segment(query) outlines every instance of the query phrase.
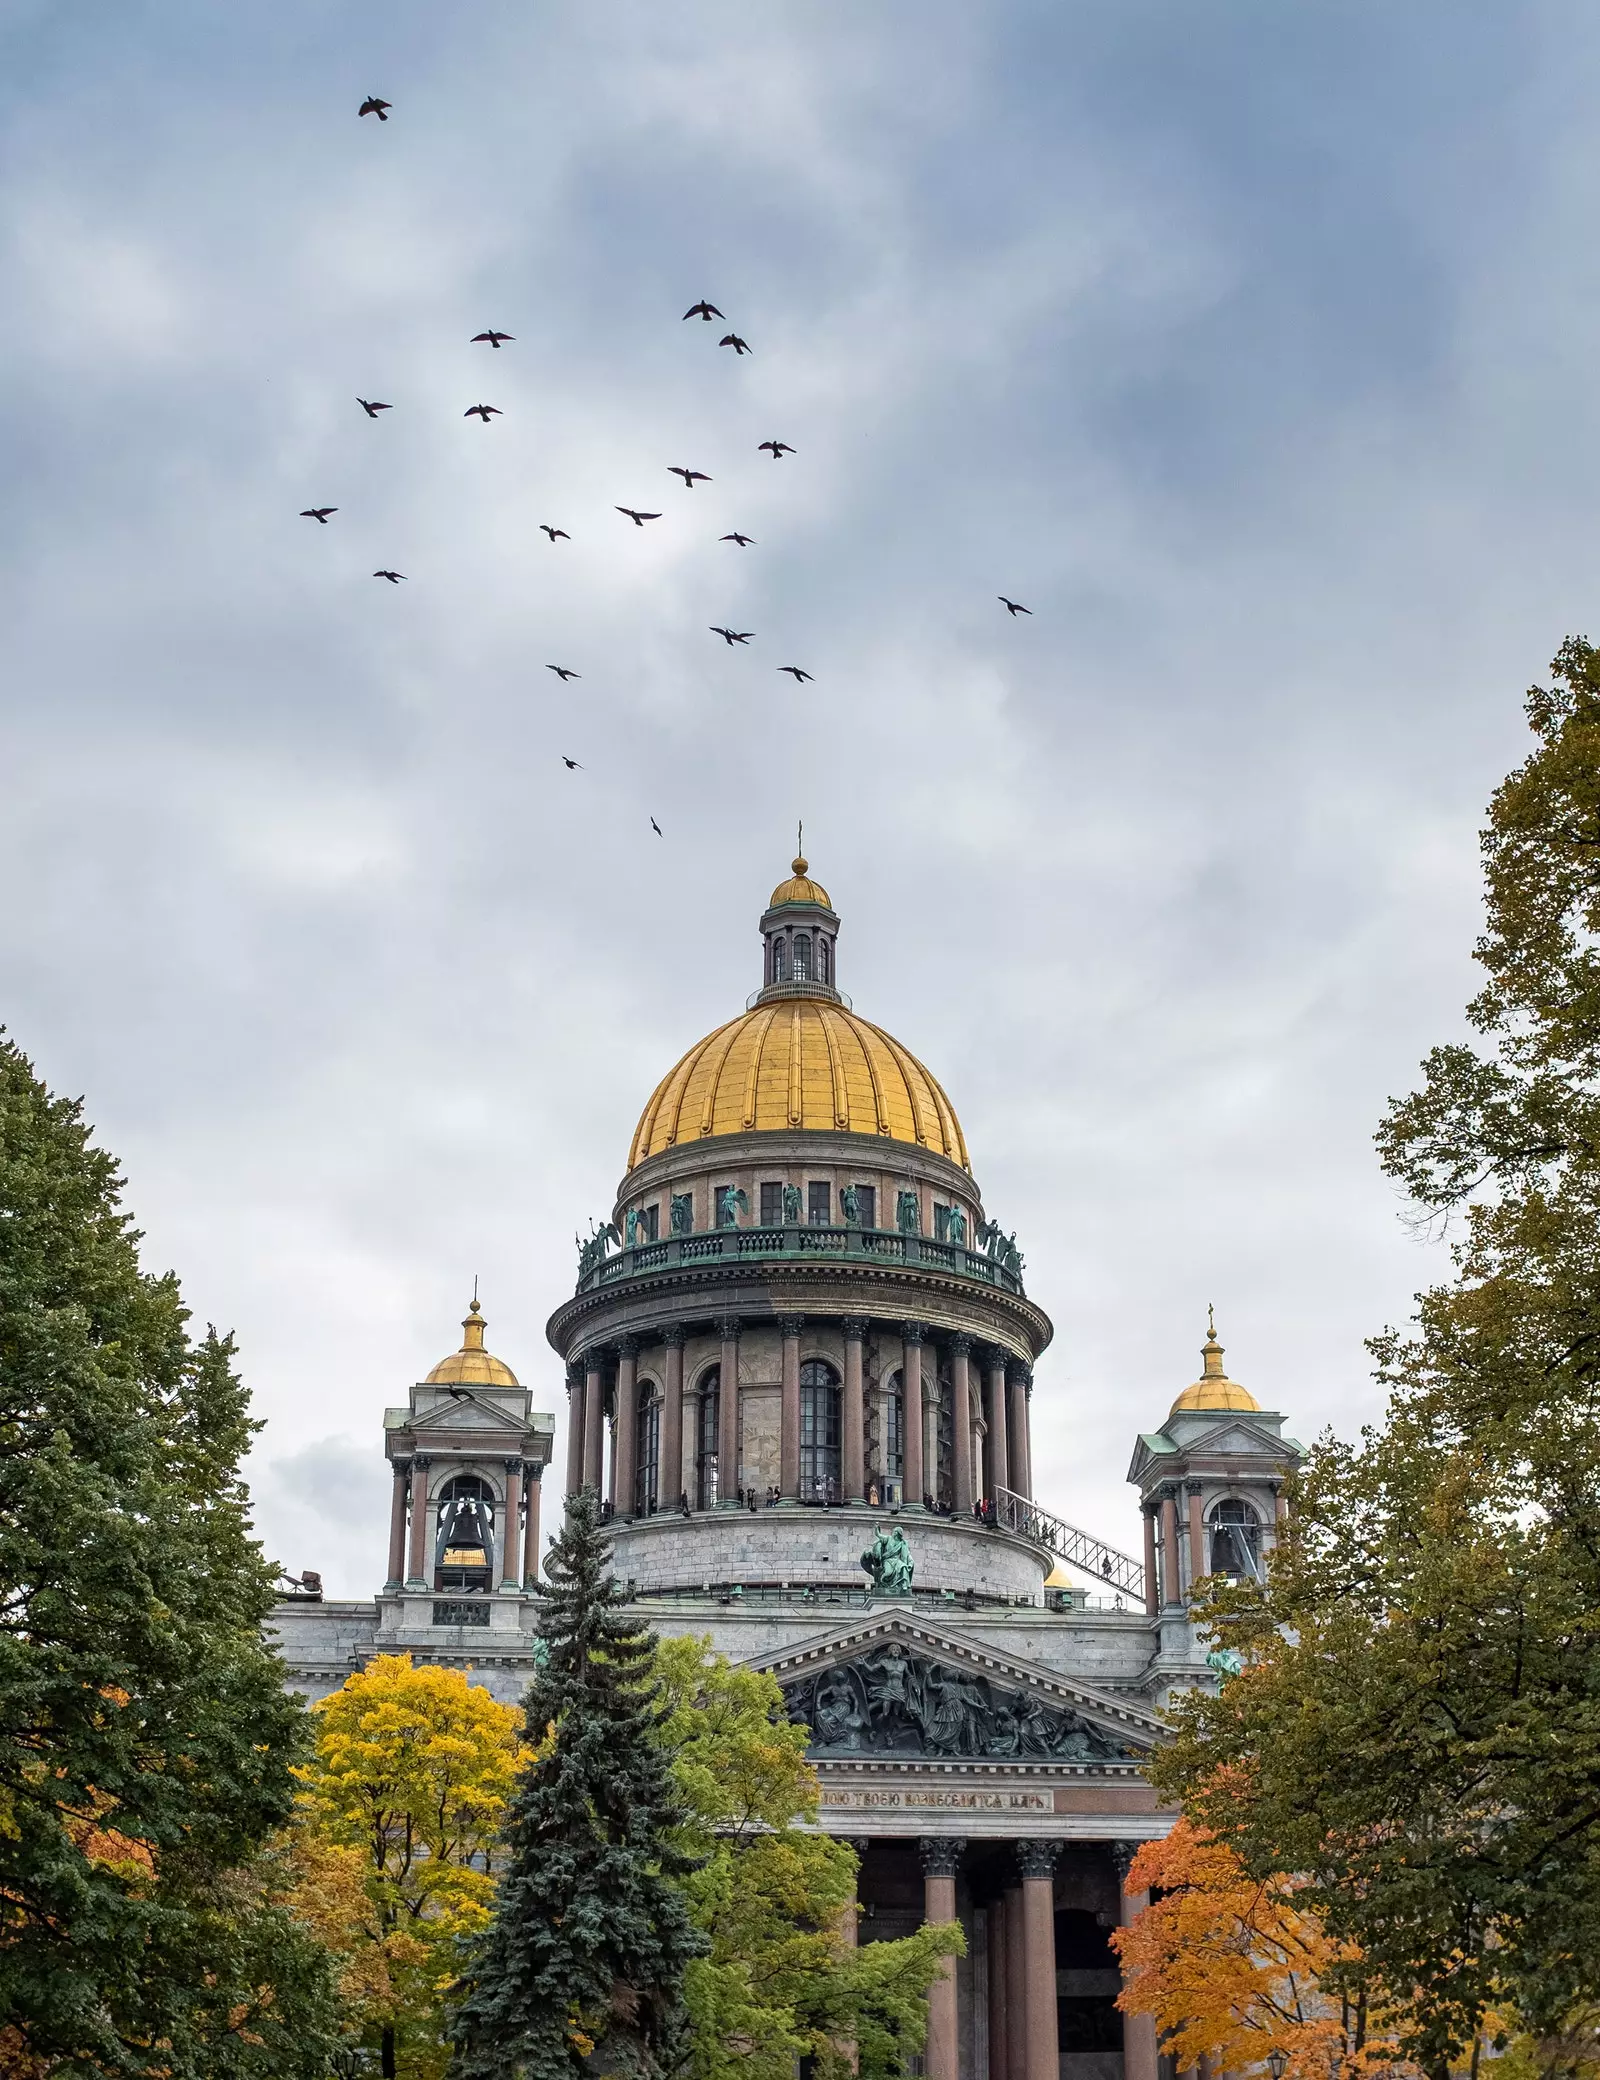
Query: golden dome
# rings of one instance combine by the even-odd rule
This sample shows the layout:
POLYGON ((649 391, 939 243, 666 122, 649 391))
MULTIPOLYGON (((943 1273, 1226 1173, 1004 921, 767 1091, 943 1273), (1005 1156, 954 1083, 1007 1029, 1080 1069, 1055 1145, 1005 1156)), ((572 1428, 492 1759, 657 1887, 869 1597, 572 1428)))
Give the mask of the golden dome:
POLYGON ((514 1387, 520 1384, 511 1368, 484 1348, 485 1322, 475 1296, 462 1323, 464 1336, 461 1348, 444 1359, 427 1374, 425 1383, 448 1385, 514 1387))
POLYGON ((1170 1414, 1197 1411, 1259 1411, 1260 1404, 1242 1385, 1227 1378, 1222 1367, 1223 1348, 1216 1338, 1213 1313, 1209 1311, 1208 1336, 1202 1348, 1203 1372, 1202 1378, 1181 1392, 1173 1404, 1170 1414))
POLYGON ((757 1005, 698 1042, 661 1081, 640 1118, 628 1159, 630 1171, 650 1156, 706 1138, 752 1131, 812 1130, 854 1132, 925 1147, 970 1169, 962 1130, 947 1096, 932 1075, 892 1037, 830 998, 785 997, 757 1005))
POLYGON ((791 878, 781 883, 774 890, 769 903, 769 909, 790 903, 814 904, 830 910, 833 906, 826 890, 816 881, 807 877, 808 862, 804 856, 797 854, 793 861, 791 878))

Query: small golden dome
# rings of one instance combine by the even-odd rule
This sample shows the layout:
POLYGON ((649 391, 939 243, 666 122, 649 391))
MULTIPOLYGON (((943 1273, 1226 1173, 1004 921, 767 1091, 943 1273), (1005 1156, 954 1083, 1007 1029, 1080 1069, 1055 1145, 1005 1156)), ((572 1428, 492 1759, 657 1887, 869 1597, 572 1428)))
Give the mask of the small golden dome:
POLYGON ((831 898, 821 884, 807 877, 808 862, 804 856, 797 854, 792 863, 792 878, 780 883, 771 896, 768 909, 791 903, 813 904, 832 910, 831 898))
POLYGON ((1260 1404, 1242 1385, 1227 1378, 1222 1367, 1223 1349, 1215 1335, 1214 1311, 1208 1309, 1208 1337, 1202 1348, 1203 1376, 1180 1393, 1173 1404, 1170 1414, 1197 1411, 1259 1411, 1260 1404))
POLYGON ((752 1131, 827 1130, 865 1134, 925 1147, 970 1169, 964 1135, 950 1102, 935 1078, 896 1040, 840 1004, 825 998, 782 998, 757 1005, 696 1043, 660 1083, 640 1118, 629 1156, 630 1171, 650 1156, 706 1138, 752 1131))
POLYGON ((485 1322, 475 1296, 462 1323, 464 1336, 461 1348, 444 1359, 427 1374, 425 1383, 448 1385, 514 1387, 520 1384, 511 1368, 484 1348, 485 1322))

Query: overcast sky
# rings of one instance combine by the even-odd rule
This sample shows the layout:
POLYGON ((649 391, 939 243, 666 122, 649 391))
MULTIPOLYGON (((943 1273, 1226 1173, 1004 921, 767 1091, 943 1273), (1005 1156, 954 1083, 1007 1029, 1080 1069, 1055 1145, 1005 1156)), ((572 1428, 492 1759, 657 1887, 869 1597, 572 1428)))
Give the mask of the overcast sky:
POLYGON ((1129 1452, 1191 1378, 1212 1299, 1232 1370, 1303 1439, 1377 1413, 1364 1344, 1446 1261, 1406 1230, 1369 1136, 1427 1047, 1459 1030, 1479 912, 1476 836, 1490 789, 1526 749, 1519 699, 1567 633, 1594 632, 1600 352, 1600 13, 1591 6, 1255 0, 673 0, 269 0, 0 0, 0 876, 0 1018, 125 1162, 151 1268, 177 1267, 196 1316, 235 1327, 265 1430, 252 1474, 270 1550, 355 1595, 381 1580, 387 1529, 380 1413, 450 1347, 477 1273, 491 1340, 549 1409, 564 1399, 542 1325, 574 1280, 573 1230, 610 1206, 637 1116, 659 1075, 760 982, 756 919, 805 819, 807 853, 843 915, 840 982, 941 1077, 963 1119, 979 1182, 1057 1327, 1034 1397, 1040 1495, 1069 1518, 1136 1549, 1129 1452), (705 295, 751 343, 742 360, 681 311, 705 295))

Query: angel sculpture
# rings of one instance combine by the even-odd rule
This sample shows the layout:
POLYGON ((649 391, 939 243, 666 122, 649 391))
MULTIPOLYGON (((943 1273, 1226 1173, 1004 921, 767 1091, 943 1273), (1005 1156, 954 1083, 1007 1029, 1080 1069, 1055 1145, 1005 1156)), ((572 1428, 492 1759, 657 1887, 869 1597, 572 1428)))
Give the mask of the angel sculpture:
POLYGON ((739 1225, 739 1214, 749 1212, 749 1197, 742 1188, 729 1186, 723 1189, 718 1196, 718 1225, 724 1227, 735 1227, 739 1225))

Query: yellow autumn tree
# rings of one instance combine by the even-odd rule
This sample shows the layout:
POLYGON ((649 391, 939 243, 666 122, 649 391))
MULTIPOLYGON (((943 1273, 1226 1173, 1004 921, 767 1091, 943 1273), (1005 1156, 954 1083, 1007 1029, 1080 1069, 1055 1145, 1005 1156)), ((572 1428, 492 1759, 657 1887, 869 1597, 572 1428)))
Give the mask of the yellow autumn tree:
POLYGON ((1282 2053, 1285 2080, 1362 2080, 1362 2076, 1412 2074, 1365 1985, 1359 1951, 1331 1939, 1316 1916, 1297 1903, 1298 1882, 1282 1874, 1261 1882, 1250 1876, 1232 1849, 1183 1817, 1165 1839, 1142 1845, 1126 1878, 1129 1896, 1150 1891, 1153 1899, 1129 1926, 1111 1933, 1127 1980, 1118 2006, 1152 2016, 1179 2069, 1196 2067, 1206 2054, 1212 2071, 1245 2072, 1282 2053))
POLYGON ((496 1701, 458 1670, 413 1665, 408 1655, 380 1655, 314 1708, 315 1750, 298 1773, 302 1790, 289 1850, 296 1878, 292 1908, 338 1958, 345 2014, 352 2034, 380 2051, 382 2073, 412 2080, 439 2080, 448 2058, 440 2026, 457 1938, 483 1925, 491 1908, 498 1832, 511 1784, 525 1759, 520 1712, 496 1701))

